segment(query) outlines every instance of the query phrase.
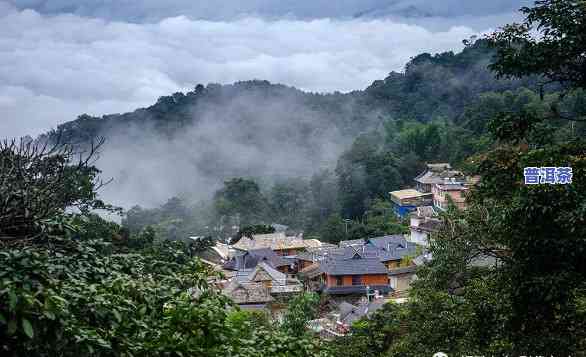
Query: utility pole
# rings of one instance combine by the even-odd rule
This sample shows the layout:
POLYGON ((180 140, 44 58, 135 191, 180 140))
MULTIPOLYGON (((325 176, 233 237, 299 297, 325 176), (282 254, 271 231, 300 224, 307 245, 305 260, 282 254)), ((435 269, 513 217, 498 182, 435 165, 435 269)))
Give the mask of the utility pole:
POLYGON ((347 237, 348 234, 348 223, 352 221, 349 219, 344 219, 345 227, 345 231, 347 237))

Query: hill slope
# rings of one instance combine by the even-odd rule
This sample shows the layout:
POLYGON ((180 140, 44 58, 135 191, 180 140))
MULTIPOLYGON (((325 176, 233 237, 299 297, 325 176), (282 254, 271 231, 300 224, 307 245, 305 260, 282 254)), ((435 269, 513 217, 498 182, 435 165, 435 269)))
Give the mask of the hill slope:
POLYGON ((199 85, 191 92, 162 97, 152 106, 123 114, 106 115, 100 118, 85 115, 58 127, 64 141, 83 143, 96 136, 106 136, 108 143, 98 164, 107 176, 116 179, 103 193, 107 199, 125 206, 140 203, 146 205, 159 203, 176 194, 189 194, 197 198, 206 197, 227 178, 235 176, 252 176, 270 180, 275 177, 308 176, 320 168, 330 167, 358 134, 381 128, 385 119, 404 119, 424 122, 441 118, 457 122, 464 110, 480 93, 510 89, 529 84, 516 81, 496 80, 486 68, 492 53, 481 40, 458 53, 424 54, 417 56, 406 65, 404 73, 391 72, 387 78, 375 82, 363 91, 327 94, 307 93, 294 88, 259 80, 240 82, 230 85, 199 85))

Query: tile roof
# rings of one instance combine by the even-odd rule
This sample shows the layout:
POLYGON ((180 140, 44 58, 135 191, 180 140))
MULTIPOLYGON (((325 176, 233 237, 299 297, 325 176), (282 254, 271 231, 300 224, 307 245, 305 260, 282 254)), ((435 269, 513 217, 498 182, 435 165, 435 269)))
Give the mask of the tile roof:
POLYGON ((385 300, 379 299, 378 300, 374 300, 368 303, 357 306, 344 302, 341 303, 338 308, 340 312, 340 316, 339 320, 347 325, 351 325, 352 323, 372 314, 381 308, 385 304, 385 300))
POLYGON ((417 244, 407 241, 403 235, 391 235, 381 237, 371 238, 366 241, 362 240, 346 241, 340 242, 344 247, 312 250, 298 254, 298 259, 320 263, 324 261, 335 259, 351 259, 355 254, 359 254, 362 258, 377 259, 381 262, 385 262, 393 260, 399 260, 406 256, 411 256, 416 254, 417 244), (347 244, 343 244, 343 242, 360 242, 355 245, 347 244))
POLYGON ((387 236, 371 238, 367 240, 367 246, 369 245, 376 248, 381 251, 378 258, 382 261, 399 260, 406 256, 412 256, 416 254, 417 248, 417 244, 407 241, 403 235, 391 235, 387 236))
POLYGON ((255 282, 255 278, 259 271, 265 271, 270 277, 273 282, 277 284, 282 285, 286 284, 287 279, 287 275, 283 273, 276 270, 266 263, 262 262, 257 265, 257 267, 248 275, 248 279, 255 282))
POLYGON ((451 169, 451 165, 448 163, 437 163, 433 164, 426 164, 427 168, 430 170, 440 171, 441 170, 449 170, 451 169))
POLYGON ((445 191, 455 191, 468 190, 468 187, 464 186, 462 183, 458 182, 446 182, 444 183, 437 183, 436 185, 440 190, 445 191))
POLYGON ((233 245, 234 248, 246 251, 252 249, 269 248, 273 250, 294 249, 303 249, 313 247, 317 247, 321 245, 320 240, 312 239, 304 240, 303 238, 295 236, 287 236, 282 232, 277 233, 265 234, 257 235, 253 235, 252 238, 242 237, 237 243, 233 245))
POLYGON ((437 216, 437 212, 435 210, 433 206, 419 206, 421 207, 417 207, 417 209, 411 213, 413 217, 414 216, 420 218, 428 217, 428 218, 437 216))
POLYGON ((446 163, 440 163, 438 164, 427 164, 427 169, 423 172, 415 177, 414 180, 422 184, 429 184, 442 183, 445 178, 464 177, 462 171, 452 170, 450 164, 446 163))
POLYGON ((413 228, 429 232, 434 232, 438 231, 441 227, 442 223, 440 220, 432 219, 428 219, 430 220, 424 220, 426 221, 419 223, 418 227, 413 227, 413 228))
POLYGON ((345 247, 353 245, 362 245, 366 242, 365 241, 364 239, 356 239, 354 240, 348 240, 340 241, 339 243, 339 247, 345 247))
POLYGON ((231 298, 236 304, 254 304, 265 303, 273 301, 274 299, 271 295, 269 290, 262 283, 240 282, 242 281, 233 280, 229 285, 229 286, 222 291, 223 294, 231 298))
POLYGON ((387 269, 378 257, 368 257, 362 252, 351 247, 347 247, 343 253, 344 254, 332 254, 327 256, 324 260, 320 262, 320 267, 321 271, 329 275, 357 275, 380 274, 387 274, 387 269))
POLYGON ((245 269, 250 269, 256 267, 261 262, 266 262, 274 268, 289 265, 292 263, 277 254, 272 250, 268 248, 263 248, 261 249, 254 249, 235 256, 223 265, 224 269, 234 270, 245 269))
POLYGON ((415 265, 411 265, 411 266, 396 268, 390 270, 388 274, 390 276, 402 275, 403 274, 415 273, 417 269, 417 266, 415 265))
POLYGON ((422 197, 429 196, 429 193, 423 193, 414 189, 406 189, 402 190, 399 190, 390 192, 390 195, 400 200, 411 198, 417 198, 422 197))

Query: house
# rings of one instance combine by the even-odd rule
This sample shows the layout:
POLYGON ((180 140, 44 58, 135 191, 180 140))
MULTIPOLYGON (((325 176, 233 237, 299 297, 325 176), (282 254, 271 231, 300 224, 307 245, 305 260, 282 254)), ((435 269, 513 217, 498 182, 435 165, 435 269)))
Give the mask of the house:
POLYGON ((196 256, 205 261, 210 262, 214 264, 221 265, 232 258, 235 254, 235 250, 229 247, 229 245, 217 242, 214 246, 205 249, 205 250, 195 253, 195 257, 196 256))
POLYGON ((318 261, 322 260, 326 255, 336 250, 340 250, 338 246, 327 243, 323 243, 321 247, 309 248, 305 251, 300 253, 296 256, 298 267, 299 272, 304 269, 318 261))
POLYGON ((391 287, 395 293, 402 293, 408 291, 410 288, 411 282, 415 280, 416 276, 415 275, 417 267, 415 264, 404 267, 401 267, 393 269, 389 272, 389 282, 391 287))
POLYGON ((345 301, 340 302, 335 310, 327 314, 324 318, 313 320, 308 322, 308 327, 319 334, 324 340, 346 335, 350 330, 353 323, 371 315, 383 307, 386 302, 385 300, 379 297, 369 302, 363 302, 357 305, 351 304, 345 301))
POLYGON ((298 280, 287 275, 273 268, 266 262, 261 262, 253 269, 247 269, 239 270, 237 274, 223 290, 222 292, 239 305, 251 305, 265 304, 274 301, 274 296, 293 293, 298 293, 303 291, 303 286, 298 280))
POLYGON ((437 217, 438 215, 433 206, 423 206, 418 208, 410 214, 410 230, 409 241, 413 243, 427 247, 429 246, 429 239, 431 234, 440 229, 441 222, 437 217))
POLYGON ((304 239, 300 236, 287 236, 282 232, 277 233, 253 235, 252 238, 246 237, 242 237, 237 243, 233 245, 233 248, 243 251, 265 248, 269 248, 279 255, 284 256, 293 256, 307 249, 321 246, 321 242, 316 239, 304 239))
POLYGON ((405 264, 404 260, 414 258, 417 254, 417 244, 410 242, 402 235, 390 235, 381 237, 369 238, 366 242, 364 251, 368 254, 376 256, 385 266, 389 270, 395 269, 405 264))
POLYGON ((342 247, 357 246, 361 246, 365 243, 364 239, 356 239, 354 240, 349 240, 341 241, 338 243, 339 247, 344 248, 342 247))
POLYGON ((428 193, 432 192, 432 188, 434 184, 442 183, 445 178, 453 178, 463 180, 464 176, 462 172, 456 170, 452 170, 451 164, 447 163, 438 163, 434 164, 426 164, 426 170, 414 178, 417 191, 428 193))
POLYGON ((435 208, 443 211, 447 209, 451 201, 458 209, 466 209, 466 198, 465 196, 469 188, 463 181, 457 181, 453 178, 446 178, 444 182, 435 184, 432 186, 433 204, 435 208))
POLYGON ((344 255, 351 248, 368 258, 376 258, 389 269, 400 266, 403 259, 417 256, 417 244, 408 241, 404 235, 389 235, 386 236, 370 238, 366 240, 361 239, 357 240, 349 240, 339 242, 340 247, 317 249, 302 253, 297 256, 300 271, 314 264, 318 264, 330 257, 336 255, 344 255))
POLYGON ((382 263, 377 256, 370 256, 360 249, 352 247, 346 247, 341 254, 338 252, 326 255, 324 259, 319 262, 319 274, 314 275, 311 270, 307 271, 308 275, 312 275, 319 278, 322 284, 321 288, 322 292, 333 295, 365 294, 371 291, 377 291, 382 294, 386 294, 391 290, 389 284, 387 267, 382 263))
POLYGON ((405 190, 391 191, 390 194, 393 207, 395 213, 398 217, 403 218, 412 211, 416 209, 417 207, 431 204, 432 200, 432 193, 426 193, 422 192, 412 189, 403 189, 405 190))
POLYGON ((226 262, 224 263, 223 268, 227 270, 232 270, 236 271, 240 270, 253 269, 259 264, 264 262, 273 268, 283 273, 287 273, 295 270, 295 261, 287 259, 277 254, 272 250, 268 248, 262 248, 260 249, 254 249, 242 252, 236 255, 226 262))

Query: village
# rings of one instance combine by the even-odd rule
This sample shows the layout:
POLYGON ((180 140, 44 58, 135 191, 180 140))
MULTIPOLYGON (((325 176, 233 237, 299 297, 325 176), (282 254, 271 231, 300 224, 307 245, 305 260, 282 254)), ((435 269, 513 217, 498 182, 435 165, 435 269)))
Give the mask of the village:
MULTIPOLYGON (((417 279, 417 268, 427 263, 433 258, 428 248, 433 236, 441 227, 440 213, 452 205, 458 209, 466 209, 466 192, 479 181, 479 177, 465 176, 461 171, 455 170, 447 163, 426 164, 426 170, 414 178, 413 188, 388 192, 395 216, 409 223, 409 233, 350 240, 342 240, 336 245, 313 239, 304 239, 302 234, 288 235, 286 226, 275 225, 275 233, 244 236, 234 244, 219 243, 197 254, 203 261, 222 273, 222 279, 214 282, 222 292, 242 308, 248 310, 263 310, 278 320, 286 307, 286 303, 292 296, 306 291, 319 293, 325 303, 318 319, 310 321, 307 327, 323 338, 329 339, 348 334, 352 323, 375 312, 386 303, 404 303, 408 301, 411 283, 417 279)), ((478 257, 471 264, 487 266, 497 264, 491 257, 478 257)))

